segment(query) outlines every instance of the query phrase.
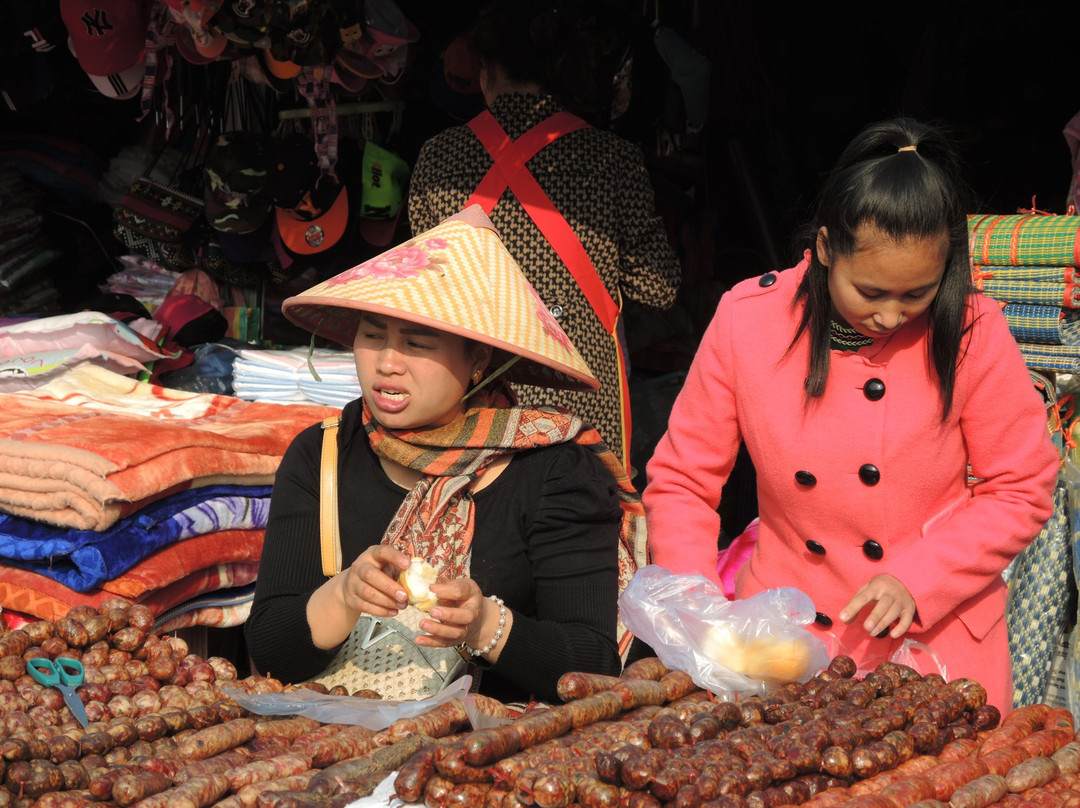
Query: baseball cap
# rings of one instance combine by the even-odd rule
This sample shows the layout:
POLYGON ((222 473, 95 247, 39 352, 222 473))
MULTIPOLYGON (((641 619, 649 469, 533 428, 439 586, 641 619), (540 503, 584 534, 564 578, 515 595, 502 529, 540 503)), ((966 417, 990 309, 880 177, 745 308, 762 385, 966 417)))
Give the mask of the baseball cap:
POLYGON ((274 56, 273 52, 269 49, 262 49, 262 53, 264 64, 268 72, 279 79, 290 80, 296 77, 302 71, 302 66, 294 62, 280 59, 274 56))
MULTIPOLYGON (((310 255, 325 251, 337 244, 346 230, 349 219, 349 196, 345 183, 330 176, 322 176, 316 157, 314 144, 302 134, 295 133, 284 140, 273 142, 269 169, 270 193, 274 203, 278 234, 285 248, 298 255, 310 255)), ((341 145, 348 143, 343 138, 341 145)))
POLYGON ((269 49, 273 57, 281 62, 291 62, 301 66, 328 64, 332 59, 335 48, 334 43, 338 36, 336 11, 331 3, 298 3, 294 0, 269 0, 268 28, 271 42, 269 49))
POLYGON ((410 170, 408 164, 395 154, 369 141, 365 143, 362 160, 362 173, 361 178, 362 194, 359 213, 361 234, 368 243, 375 246, 386 246, 392 241, 397 228, 398 220, 404 208, 404 201, 410 170))
POLYGON ((94 85, 103 95, 118 99, 130 99, 139 91, 145 70, 145 45, 147 25, 144 3, 140 0, 60 0, 60 12, 68 34, 68 46, 94 85))
POLYGON ((369 58, 383 69, 382 81, 389 83, 395 81, 400 77, 404 70, 407 58, 407 45, 418 40, 420 36, 419 30, 405 15, 394 0, 365 0, 365 14, 367 25, 366 35, 374 45, 367 54, 369 58))
POLYGON ((215 230, 228 233, 243 234, 253 232, 261 228, 269 218, 273 204, 267 185, 268 167, 266 151, 266 140, 261 134, 253 132, 235 131, 219 134, 208 152, 203 171, 205 212, 208 221, 215 230))
POLYGON ((9 110, 18 111, 46 98, 52 91, 52 72, 49 62, 51 53, 67 39, 67 32, 56 5, 47 3, 14 3, 5 9, 5 24, 0 31, 0 94, 9 110))
POLYGON ((465 35, 459 35, 448 43, 444 51, 441 64, 433 70, 429 86, 429 96, 436 107, 457 120, 462 121, 470 119, 482 109, 484 102, 479 82, 479 58, 469 46, 465 35))

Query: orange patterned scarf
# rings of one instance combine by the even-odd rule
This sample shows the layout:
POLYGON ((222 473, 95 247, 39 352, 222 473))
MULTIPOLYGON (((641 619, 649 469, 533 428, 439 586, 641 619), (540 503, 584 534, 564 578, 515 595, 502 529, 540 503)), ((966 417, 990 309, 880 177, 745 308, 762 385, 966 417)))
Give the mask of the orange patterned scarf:
MULTIPOLYGON (((555 407, 524 407, 516 405, 499 389, 475 393, 472 406, 453 422, 438 428, 414 430, 388 430, 376 422, 363 401, 363 424, 375 454, 425 474, 410 491, 381 539, 410 556, 424 557, 444 578, 468 577, 475 514, 470 488, 496 458, 509 453, 572 441, 593 450, 615 477, 624 514, 619 545, 619 593, 623 590, 638 567, 647 563, 644 516, 640 495, 633 487, 622 463, 603 441, 598 432, 568 410, 555 407)), ((620 622, 620 651, 630 638, 620 622)))

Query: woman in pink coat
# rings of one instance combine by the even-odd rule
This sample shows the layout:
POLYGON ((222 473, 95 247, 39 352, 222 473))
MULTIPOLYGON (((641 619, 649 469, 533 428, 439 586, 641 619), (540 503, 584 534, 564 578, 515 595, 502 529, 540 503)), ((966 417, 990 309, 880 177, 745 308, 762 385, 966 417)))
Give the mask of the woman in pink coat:
POLYGON ((738 598, 778 586, 797 586, 813 599, 818 615, 814 626, 833 652, 851 653, 864 671, 892 655, 907 637, 933 650, 949 678, 972 677, 987 687, 990 702, 1006 712, 1012 705, 1012 682, 1004 610, 1006 590, 1001 571, 1037 534, 1049 516, 1059 460, 1048 434, 1046 413, 998 305, 973 292, 970 280, 965 197, 953 151, 938 131, 907 118, 868 126, 848 145, 822 190, 805 259, 795 267, 739 283, 721 299, 651 462, 644 497, 653 562, 677 573, 701 573, 716 581, 719 496, 743 439, 756 468, 760 519, 759 541, 735 580, 738 598))

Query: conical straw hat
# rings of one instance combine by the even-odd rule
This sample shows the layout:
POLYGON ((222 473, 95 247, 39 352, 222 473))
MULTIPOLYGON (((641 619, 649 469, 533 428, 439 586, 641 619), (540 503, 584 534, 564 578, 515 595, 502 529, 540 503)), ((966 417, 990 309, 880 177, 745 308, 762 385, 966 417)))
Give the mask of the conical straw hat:
POLYGON ((351 347, 361 311, 368 311, 427 325, 495 347, 491 368, 498 368, 513 355, 522 358, 503 373, 508 381, 568 389, 597 390, 600 384, 525 277, 481 208, 476 204, 412 239, 282 302, 283 315, 302 328, 351 347))

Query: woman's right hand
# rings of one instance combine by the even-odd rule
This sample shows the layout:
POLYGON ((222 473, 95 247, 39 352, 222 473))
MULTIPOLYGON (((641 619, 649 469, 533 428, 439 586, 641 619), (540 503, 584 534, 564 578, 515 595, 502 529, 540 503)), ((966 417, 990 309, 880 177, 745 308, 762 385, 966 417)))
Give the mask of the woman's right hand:
POLYGON ((410 561, 409 556, 387 545, 379 544, 368 548, 355 559, 350 566, 339 575, 341 594, 345 607, 352 612, 380 616, 393 616, 408 603, 407 594, 396 579, 400 571, 408 568, 410 561))

